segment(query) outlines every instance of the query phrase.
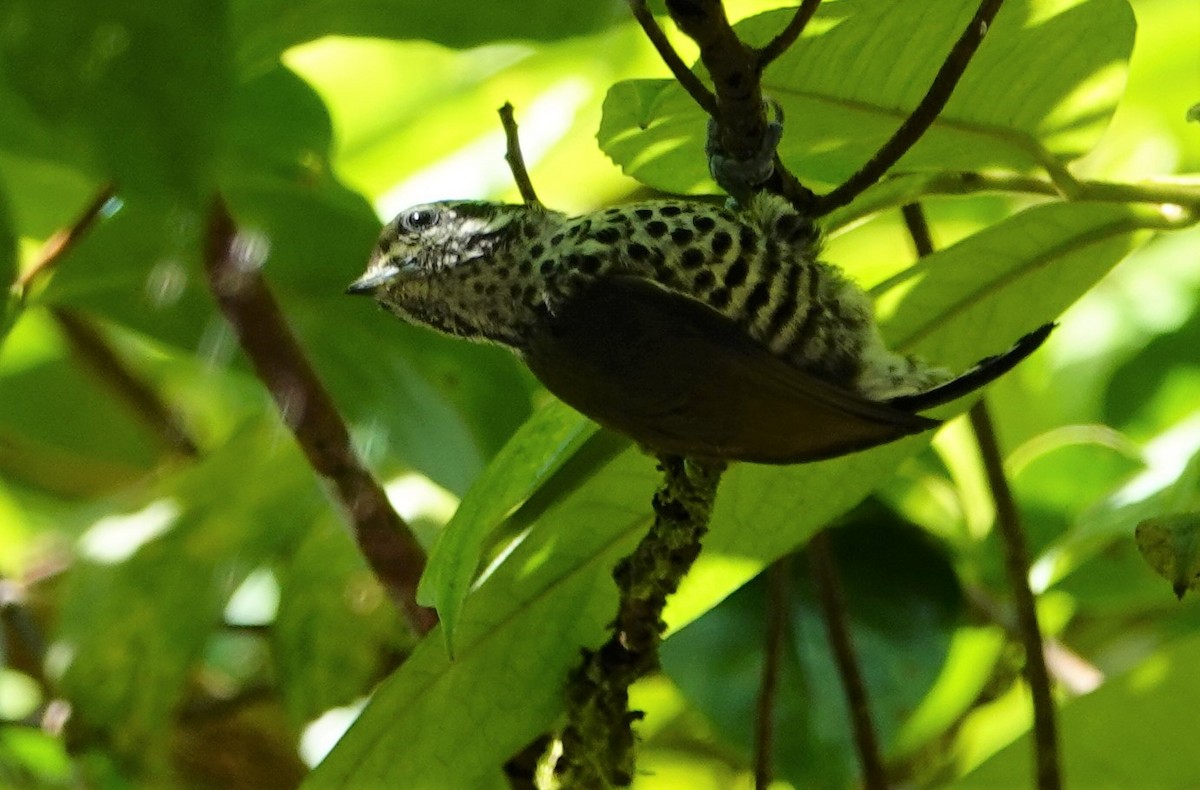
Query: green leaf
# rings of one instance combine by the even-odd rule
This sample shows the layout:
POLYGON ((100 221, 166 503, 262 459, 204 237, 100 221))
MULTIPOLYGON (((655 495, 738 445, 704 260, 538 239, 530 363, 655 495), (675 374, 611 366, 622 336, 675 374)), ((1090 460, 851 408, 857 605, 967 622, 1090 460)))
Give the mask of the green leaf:
MULTIPOLYGON (((449 660, 437 639, 426 638, 401 668, 382 685, 358 721, 312 776, 312 787, 384 784, 403 786, 472 786, 551 724, 561 711, 560 680, 577 661, 579 645, 599 645, 617 601, 610 575, 615 562, 630 551, 650 523, 650 497, 657 483, 651 460, 631 448, 605 461, 624 442, 602 433, 587 442, 571 463, 597 469, 558 496, 535 497, 514 515, 515 527, 529 532, 468 599, 455 634, 455 658, 449 660), (427 724, 433 719, 439 723, 435 734, 427 724)), ((758 572, 762 566, 862 499, 923 441, 919 438, 824 463, 790 468, 732 466, 723 482, 701 561, 672 602, 666 618, 676 629, 710 608, 758 572)))
MULTIPOLYGON (((893 171, 1057 168, 1091 149, 1106 126, 1124 87, 1124 66, 1132 47, 1135 21, 1125 0, 1018 0, 1004 5, 938 121, 893 171)), ((840 183, 877 150, 923 97, 944 57, 979 5, 972 0, 932 0, 920 3, 880 3, 867 0, 846 0, 822 5, 805 36, 766 70, 763 91, 780 103, 789 122, 779 152, 786 165, 804 182, 840 183)), ((713 191, 703 152, 705 122, 703 114, 673 80, 618 83, 607 98, 599 137, 602 148, 627 174, 650 186, 673 192, 713 191)), ((760 45, 784 28, 794 11, 780 10, 746 20, 735 28, 746 41, 760 45)))
MULTIPOLYGON (((1195 746, 1195 731, 1189 724, 1194 720, 1195 700, 1200 697, 1200 673, 1195 672, 1195 658, 1200 650, 1200 636, 1192 634, 1157 650, 1132 670, 1109 680, 1096 691, 1065 704, 1057 714, 1063 775, 1073 788, 1159 788, 1188 787, 1195 782, 1195 762, 1188 758, 1195 746)), ((1032 737, 1026 733, 951 786, 955 788, 1000 788, 1029 786, 1033 774, 1032 737)))
MULTIPOLYGON (((850 523, 831 532, 847 606, 852 638, 862 667, 881 748, 888 752, 902 727, 935 680, 947 656, 962 601, 957 580, 947 561, 917 529, 895 522, 894 517, 867 506, 850 517, 850 523)), ((774 762, 778 776, 798 787, 851 787, 859 772, 845 700, 827 640, 827 631, 805 562, 792 561, 787 609, 788 621, 775 711, 777 731, 788 735, 776 743, 774 762)), ((710 722, 719 723, 720 738, 748 759, 752 753, 760 685, 767 602, 767 581, 762 575, 663 645, 663 669, 710 722)))
POLYGON ((131 0, 82 5, 71 0, 12 0, 0 12, 0 59, 9 81, 38 120, 52 134, 66 134, 88 152, 95 176, 120 182, 123 189, 169 194, 188 204, 207 198, 231 76, 224 3, 210 0, 181 0, 165 15, 157 5, 131 0))
POLYGON ((1139 551, 1152 569, 1170 583, 1177 598, 1182 599, 1187 591, 1200 589, 1200 513, 1184 513, 1163 515, 1141 521, 1135 530, 1135 540, 1139 551))
POLYGON ((432 4, 418 0, 358 0, 352 3, 332 3, 327 0, 233 0, 232 15, 241 64, 253 66, 273 60, 288 47, 329 35, 406 39, 426 39, 450 46, 465 48, 504 39, 547 40, 579 36, 626 19, 627 10, 621 3, 610 1, 566 6, 556 0, 499 0, 467 6, 447 3, 432 4))
POLYGON ((485 542, 499 524, 533 495, 597 431, 597 426, 561 402, 553 400, 547 403, 517 430, 471 489, 441 534, 431 553, 418 593, 418 601, 438 610, 448 653, 452 656, 456 628, 463 603, 483 555, 485 542))
POLYGON ((883 332, 892 346, 907 351, 916 350, 929 359, 961 368, 978 360, 981 350, 995 354, 1024 333, 1059 315, 1093 285, 1137 244, 1146 229, 1167 226, 1167 219, 1154 207, 1119 204, 1084 203, 1080 204, 1045 204, 1028 209, 923 259, 893 279, 872 289, 883 332))

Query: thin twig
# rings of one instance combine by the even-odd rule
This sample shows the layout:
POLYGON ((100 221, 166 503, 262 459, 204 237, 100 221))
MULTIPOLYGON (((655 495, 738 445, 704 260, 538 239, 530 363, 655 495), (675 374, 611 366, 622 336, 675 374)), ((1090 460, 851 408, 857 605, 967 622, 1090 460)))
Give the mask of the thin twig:
POLYGON ((918 257, 925 257, 934 253, 934 247, 931 232, 924 210, 919 203, 909 203, 902 206, 901 210, 903 219, 913 242, 915 251, 918 257))
POLYGON ((764 656, 756 708, 754 749, 755 790, 766 790, 772 781, 776 702, 783 647, 789 619, 789 606, 792 557, 788 555, 774 562, 768 569, 764 656))
POLYGON ((520 145, 518 127, 515 120, 513 105, 507 101, 498 111, 500 116, 506 139, 506 150, 505 159, 508 164, 524 203, 528 206, 541 206, 527 169, 520 145))
POLYGON ((1015 601, 1018 626, 1025 653, 1025 673, 1032 695, 1034 719, 1034 740, 1036 755, 1036 778, 1038 790, 1057 790, 1063 786, 1059 761, 1056 717, 1045 658, 1045 650, 1037 617, 1035 596, 1029 585, 1029 551, 1014 499, 1004 472, 1003 461, 993 425, 985 401, 981 400, 972 407, 969 413, 972 426, 978 442, 987 478, 995 501, 997 524, 1003 548, 1005 570, 1015 601))
POLYGON ((803 0, 787 27, 766 45, 758 49, 757 58, 760 72, 785 52, 801 35, 820 5, 821 0, 803 0))
POLYGON ((105 207, 116 195, 114 184, 109 183, 102 186, 92 200, 71 225, 53 234, 44 244, 35 261, 14 283, 14 288, 19 295, 23 297, 29 287, 37 278, 53 269, 62 258, 76 245, 99 218, 105 207))
MULTIPOLYGON (((993 424, 983 399, 970 409, 970 420, 978 442, 986 473, 996 506, 996 518, 1003 548, 1006 575, 1013 592, 1017 613, 1017 628, 1026 654, 1025 671, 1033 700, 1038 790, 1056 790, 1061 787, 1055 714, 1046 661, 1046 651, 1037 618, 1035 597, 1029 585, 1029 554, 1019 516, 1005 472, 993 424)), ((932 254, 933 247, 925 214, 919 203, 909 203, 902 210, 904 220, 920 256, 932 254)))
POLYGON ((259 271, 259 261, 248 260, 223 199, 215 198, 210 213, 204 256, 205 269, 212 294, 235 331, 260 380, 268 389, 312 467, 333 484, 349 518, 360 548, 379 580, 416 632, 423 635, 436 624, 436 613, 416 603, 416 587, 424 566, 425 554, 410 529, 392 508, 382 488, 355 456, 344 421, 290 329, 259 271))
POLYGON ((887 142, 850 178, 831 192, 818 198, 816 205, 817 217, 849 203, 863 191, 876 182, 919 140, 936 120, 960 80, 1004 0, 982 0, 976 12, 944 61, 924 97, 887 142))
POLYGON ((97 376, 120 400, 128 405, 136 416, 155 433, 166 446, 183 456, 194 457, 199 456, 199 449, 177 414, 148 383, 137 375, 119 355, 97 326, 76 311, 56 306, 51 312, 77 358, 97 376))
POLYGON ((888 783, 865 683, 860 671, 857 657, 850 632, 844 597, 828 530, 822 530, 813 536, 806 549, 812 577, 827 629, 830 644, 845 694, 856 747, 863 773, 863 786, 869 790, 886 790, 888 783))
POLYGON ((613 574, 621 596, 611 638, 597 651, 584 650, 581 664, 569 674, 566 691, 567 723, 561 736, 562 752, 555 769, 562 787, 585 788, 630 785, 635 768, 635 737, 631 725, 643 715, 628 709, 628 691, 633 682, 659 669, 658 649, 665 626, 660 617, 668 597, 673 594, 700 552, 724 463, 691 461, 674 455, 659 457, 663 481, 654 498, 655 522, 631 555, 619 562, 613 574))
POLYGON ((710 115, 715 115, 717 105, 715 96, 683 61, 670 42, 647 7, 645 0, 629 0, 629 4, 634 17, 675 78, 699 106, 710 115))

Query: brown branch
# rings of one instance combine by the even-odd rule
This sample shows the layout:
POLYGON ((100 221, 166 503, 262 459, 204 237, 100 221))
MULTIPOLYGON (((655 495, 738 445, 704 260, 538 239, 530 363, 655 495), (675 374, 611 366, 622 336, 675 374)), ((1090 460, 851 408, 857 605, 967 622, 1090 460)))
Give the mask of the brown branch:
POLYGON ((844 597, 828 530, 822 530, 813 536, 806 549, 812 577, 824 618, 831 647, 847 703, 856 747, 863 773, 863 786, 869 790, 886 790, 888 784, 878 739, 871 712, 867 690, 860 669, 849 626, 844 597))
POLYGON ((756 790, 766 790, 772 782, 775 726, 775 709, 784 639, 788 630, 791 569, 791 554, 774 562, 768 569, 767 578, 766 626, 763 664, 757 701, 754 740, 754 769, 756 790))
POLYGON ((670 42, 648 9, 645 0, 629 0, 629 4, 634 17, 675 78, 701 108, 711 115, 715 115, 717 107, 715 96, 683 61, 670 42))
POLYGON ((562 752, 555 769, 562 787, 590 787, 627 786, 633 781, 635 765, 635 737, 631 725, 643 715, 628 709, 628 691, 633 682, 659 669, 658 649, 665 626, 660 618, 668 596, 673 594, 699 553, 724 465, 719 462, 701 462, 665 455, 659 458, 663 481, 654 498, 655 522, 631 555, 620 561, 612 574, 621 595, 611 637, 598 651, 584 650, 581 664, 569 674, 566 691, 567 723, 561 736, 562 752))
POLYGON ((518 128, 515 120, 513 107, 510 102, 506 102, 498 111, 500 116, 506 139, 506 150, 505 159, 508 164, 524 203, 528 206, 541 206, 527 169, 520 146, 518 128))
POLYGON ((757 50, 758 65, 760 73, 772 62, 784 53, 799 38, 820 5, 821 0, 803 0, 787 27, 766 45, 757 50))
POLYGON ((394 511, 380 485, 362 465, 352 449, 348 431, 331 398, 294 337, 255 263, 240 252, 236 228, 223 200, 218 196, 212 204, 207 231, 204 260, 209 286, 219 306, 236 333, 257 374, 271 394, 312 467, 334 487, 348 515, 359 547, 379 580, 416 632, 423 635, 436 624, 436 612, 418 605, 414 594, 425 563, 425 554, 405 522, 394 511))
POLYGON ((103 186, 84 210, 71 225, 54 233, 44 244, 33 265, 20 276, 14 284, 15 291, 23 298, 30 285, 39 277, 53 269, 57 264, 80 240, 90 229, 99 218, 105 207, 115 196, 115 186, 109 182, 103 186))
MULTIPOLYGON (((760 51, 748 46, 740 40, 730 24, 720 0, 667 0, 666 7, 677 26, 696 42, 700 50, 700 58, 713 80, 716 101, 707 104, 698 101, 717 124, 717 141, 725 154, 736 160, 753 161, 762 156, 768 125, 761 85, 761 73, 765 64, 760 51)), ((775 154, 771 177, 757 188, 785 196, 801 213, 811 214, 816 198, 814 193, 802 185, 775 154)), ((801 26, 795 17, 789 27, 798 34, 801 26)), ((784 35, 792 35, 786 29, 784 35)))
POLYGON ((139 377, 118 354, 97 326, 76 311, 61 307, 53 307, 51 312, 76 358, 84 365, 123 402, 128 405, 139 419, 150 428, 163 444, 180 455, 194 457, 199 456, 199 449, 177 414, 146 381, 139 377))
POLYGON ((978 442, 985 470, 996 508, 996 521, 1003 549, 1005 570, 1015 600, 1018 626, 1025 653, 1025 672, 1033 700, 1037 787, 1041 790, 1056 790, 1062 786, 1061 773, 1059 762, 1056 717, 1045 658, 1045 650, 1037 617, 1035 596, 1029 585, 1029 552, 1017 509, 1003 467, 1003 462, 993 424, 985 403, 982 399, 968 413, 978 442))
POLYGON ((929 129, 945 106, 978 48, 1004 0, 982 0, 976 12, 944 61, 925 95, 888 141, 850 178, 831 192, 818 198, 815 207, 817 216, 822 216, 837 208, 846 205, 867 188, 878 181, 929 129))

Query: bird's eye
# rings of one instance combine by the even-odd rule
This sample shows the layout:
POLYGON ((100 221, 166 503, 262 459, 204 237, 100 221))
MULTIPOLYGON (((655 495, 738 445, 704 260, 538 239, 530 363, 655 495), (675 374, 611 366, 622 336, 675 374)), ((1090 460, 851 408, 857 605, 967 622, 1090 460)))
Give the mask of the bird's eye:
POLYGON ((438 211, 427 208, 419 208, 406 211, 401 217, 401 223, 408 230, 414 232, 418 232, 433 226, 438 222, 439 216, 438 211))

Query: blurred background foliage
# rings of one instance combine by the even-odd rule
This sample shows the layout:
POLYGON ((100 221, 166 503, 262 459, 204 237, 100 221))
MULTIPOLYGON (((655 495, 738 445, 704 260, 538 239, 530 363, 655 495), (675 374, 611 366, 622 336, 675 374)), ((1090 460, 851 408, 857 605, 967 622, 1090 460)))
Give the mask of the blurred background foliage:
MULTIPOLYGON (((499 764, 557 721, 559 680, 582 644, 596 643, 615 603, 607 572, 646 527, 655 472, 649 459, 551 400, 506 352, 437 338, 343 297, 384 217, 413 202, 447 198, 515 199, 494 108, 513 101, 539 196, 553 207, 577 212, 661 190, 712 193, 702 160, 703 118, 671 82, 622 3, 186 0, 165 7, 133 0, 4 0, 0 21, 0 268, 14 287, 0 323, 0 785, 10 786, 295 786, 503 787, 499 764), (217 189, 226 197, 288 319, 398 510, 433 550, 422 594, 441 611, 444 627, 419 643, 405 631, 209 297, 198 260, 205 207, 217 189), (51 271, 35 271, 47 243, 112 183, 97 222, 51 271), (175 435, 113 387, 113 358, 152 388, 174 417, 175 435)), ((1047 348, 988 391, 1036 559, 1032 575, 1061 702, 1067 780, 1074 786, 1180 787, 1196 781, 1189 708, 1200 695, 1200 611, 1141 561, 1132 534, 1142 519, 1200 509, 1200 237, 1190 213, 1123 195, 1063 206, 1036 193, 967 193, 925 201, 941 255, 917 267, 894 205, 931 191, 929 177, 959 169, 1135 183, 1200 172, 1200 126, 1185 119, 1200 97, 1199 8, 1188 0, 1011 0, 940 123, 886 183, 827 220, 827 256, 874 290, 891 341, 961 368, 1062 312, 1047 348)), ((987 490, 969 429, 958 419, 937 433, 835 461, 786 470, 736 466, 724 480, 707 552, 671 606, 663 673, 635 689, 646 716, 639 787, 746 787, 765 614, 760 569, 833 520, 854 629, 891 772, 916 786, 1009 787, 1027 782, 1029 714, 987 490)), ((766 75, 766 90, 788 110, 783 157, 807 185, 821 188, 847 176, 918 98, 974 3, 830 0, 795 49, 766 75)), ((795 563, 778 719, 779 786, 848 787, 857 779, 844 708, 803 564, 795 563)), ((741 33, 757 41, 783 25, 787 12, 749 19, 741 33)), ((728 0, 731 18, 753 17, 784 2, 728 0)))

